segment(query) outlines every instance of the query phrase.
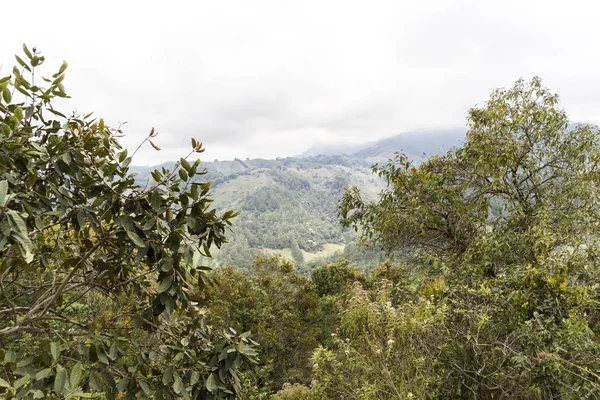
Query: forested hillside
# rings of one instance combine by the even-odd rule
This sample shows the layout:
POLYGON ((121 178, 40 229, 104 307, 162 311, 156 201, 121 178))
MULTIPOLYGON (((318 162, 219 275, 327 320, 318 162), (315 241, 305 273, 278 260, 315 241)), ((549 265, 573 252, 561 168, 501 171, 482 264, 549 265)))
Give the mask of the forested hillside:
MULTIPOLYGON (((235 265, 241 267, 250 267, 256 254, 282 254, 294 260, 299 270, 307 272, 315 265, 341 257, 352 261, 363 270, 384 259, 384 254, 378 250, 360 248, 357 244, 357 236, 353 230, 343 228, 337 221, 337 207, 345 186, 358 186, 367 198, 373 199, 385 186, 385 182, 372 173, 371 166, 378 162, 386 162, 393 157, 395 152, 403 151, 417 164, 430 156, 444 153, 464 140, 464 129, 410 131, 400 135, 364 145, 349 152, 347 146, 333 144, 323 151, 329 154, 307 155, 318 151, 319 146, 312 148, 301 157, 279 158, 275 160, 255 159, 207 162, 203 163, 208 172, 199 179, 212 181, 216 209, 234 209, 239 212, 228 243, 213 254, 215 263, 210 265, 235 265)), ((139 172, 138 181, 144 184, 150 177, 149 172, 154 168, 132 167, 139 172)), ((166 163, 167 168, 175 163, 166 163)))

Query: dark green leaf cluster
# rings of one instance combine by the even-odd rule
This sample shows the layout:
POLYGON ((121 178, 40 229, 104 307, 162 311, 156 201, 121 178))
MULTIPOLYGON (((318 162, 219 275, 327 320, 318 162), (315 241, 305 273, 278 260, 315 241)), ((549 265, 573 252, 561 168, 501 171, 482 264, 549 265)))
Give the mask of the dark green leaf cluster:
MULTIPOLYGON (((117 140, 122 131, 113 129, 90 114, 67 116, 54 108, 53 99, 66 96, 63 84, 66 63, 50 78, 39 78, 38 69, 45 60, 39 53, 24 46, 24 58, 18 57, 12 76, 0 79, 0 279, 0 396, 4 398, 37 398, 96 397, 109 398, 234 398, 241 385, 236 372, 242 361, 254 359, 253 343, 246 334, 215 331, 206 325, 198 298, 209 282, 206 270, 200 263, 201 257, 210 257, 211 246, 220 247, 225 241, 225 231, 236 214, 229 210, 221 214, 211 207, 210 184, 195 179, 204 173, 198 161, 191 163, 182 157, 173 167, 154 170, 146 188, 138 186, 129 170, 133 155, 122 149, 117 140)), ((193 140, 190 154, 204 151, 201 144, 193 140)), ((158 133, 153 128, 145 141, 158 149, 151 141, 158 133)))

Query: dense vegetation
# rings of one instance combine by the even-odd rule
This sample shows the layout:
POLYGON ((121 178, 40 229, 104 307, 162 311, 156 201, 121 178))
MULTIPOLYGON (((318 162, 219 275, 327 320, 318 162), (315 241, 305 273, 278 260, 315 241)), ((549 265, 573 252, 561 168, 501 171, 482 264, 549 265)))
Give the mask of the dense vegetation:
MULTIPOLYGON (((357 185, 374 198, 377 191, 383 187, 382 181, 372 174, 364 161, 348 156, 321 156, 302 159, 288 158, 277 160, 255 160, 205 163, 208 172, 202 179, 211 180, 215 207, 219 210, 234 209, 240 213, 228 237, 228 242, 221 250, 214 253, 214 260, 210 265, 234 265, 239 267, 250 268, 256 255, 272 253, 282 253, 294 259, 298 268, 307 273, 315 260, 332 256, 336 250, 341 255, 345 246, 355 242, 357 238, 351 230, 343 228, 338 222, 336 216, 337 206, 345 185, 357 185)), ((150 177, 142 169, 137 181, 142 184, 150 177)), ((373 252, 362 252, 369 255, 373 252)))
MULTIPOLYGON (((395 150, 403 149, 416 162, 421 162, 427 154, 432 155, 439 154, 460 143, 464 136, 464 129, 409 132, 356 148, 352 151, 343 145, 329 145, 326 155, 313 154, 309 156, 280 158, 273 160, 254 159, 207 162, 203 164, 208 172, 201 178, 211 181, 216 208, 222 210, 233 209, 240 213, 226 244, 213 254, 213 259, 207 260, 212 266, 227 265, 250 268, 256 255, 281 254, 294 259, 298 273, 307 274, 316 266, 331 262, 341 257, 352 261, 356 267, 366 271, 385 258, 383 252, 356 247, 357 237, 354 232, 341 226, 335 216, 338 204, 345 186, 357 186, 369 198, 374 199, 379 191, 384 188, 384 182, 371 172, 370 166, 376 161, 385 161, 392 157, 395 150)), ((139 174, 136 179, 142 186, 150 177, 151 167, 133 167, 139 174)), ((173 163, 166 163, 166 167, 172 167, 173 163)))
MULTIPOLYGON (((1 398, 304 399, 575 399, 600 397, 599 225, 600 136, 595 126, 570 124, 556 97, 536 79, 494 92, 485 106, 469 110, 467 141, 443 155, 417 161, 402 152, 386 164, 373 166, 373 172, 386 183, 379 195, 351 185, 359 165, 338 165, 355 161, 346 156, 237 161, 225 171, 208 172, 186 158, 134 178, 128 168, 133 156, 121 149, 116 138, 122 133, 89 116, 66 116, 52 107, 54 98, 66 96, 62 84, 66 64, 41 88, 21 72, 33 72, 45 59, 27 48, 12 76, 0 79, 0 394, 1 398), (350 230, 359 243, 323 260, 305 261, 306 250, 351 239, 350 230), (212 270, 204 264, 229 236, 234 238, 226 264, 212 270), (294 261, 280 256, 255 256, 255 249, 289 247, 294 261), (318 182, 325 190, 320 198, 305 193, 318 182), (233 211, 216 212, 226 204, 247 214, 239 219, 233 211), (278 223, 295 229, 265 229, 278 223), (332 228, 336 211, 342 226, 332 228), (217 182, 217 190, 210 194, 210 180, 217 182)), ((194 140, 191 155, 204 149, 194 140)))
MULTIPOLYGON (((62 83, 67 65, 63 64, 52 78, 34 81, 34 74, 45 58, 24 46, 24 59, 16 57, 20 66, 13 69, 13 75, 0 79, 0 269, 0 395, 4 398, 78 398, 82 397, 117 398, 235 398, 241 383, 236 371, 241 363, 254 361, 255 351, 248 335, 231 330, 214 330, 206 324, 199 301, 209 279, 199 259, 210 256, 210 246, 218 247, 225 241, 224 232, 234 214, 231 210, 218 215, 210 206, 210 183, 191 182, 195 175, 204 173, 197 162, 190 163, 182 157, 172 169, 152 172, 153 182, 145 188, 137 186, 128 168, 132 158, 116 141, 121 131, 112 129, 90 115, 68 117, 53 107, 55 98, 66 96, 62 83)), ((191 154, 203 151, 202 145, 194 140, 191 154)), ((153 128, 146 141, 157 135, 153 128)))

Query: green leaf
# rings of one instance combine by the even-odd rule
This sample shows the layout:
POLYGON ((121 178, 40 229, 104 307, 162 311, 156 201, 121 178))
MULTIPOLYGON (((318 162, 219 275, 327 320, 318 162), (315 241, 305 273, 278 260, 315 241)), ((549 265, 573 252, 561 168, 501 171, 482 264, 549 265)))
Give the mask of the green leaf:
POLYGON ((161 181, 161 175, 160 171, 156 170, 153 170, 151 173, 151 175, 154 181, 158 183, 159 182, 161 181))
POLYGON ((12 226, 15 230, 27 236, 27 230, 26 225, 24 221, 20 215, 15 211, 10 209, 7 213, 8 216, 12 226))
POLYGON ((99 343, 100 344, 96 344, 96 353, 99 361, 107 365, 109 364, 109 361, 105 351, 103 345, 99 343))
POLYGON ((188 180, 188 176, 185 170, 180 168, 178 172, 179 176, 182 179, 180 180, 186 181, 188 180))
POLYGON ((14 113, 14 115, 20 122, 23 118, 23 111, 22 107, 19 106, 15 108, 14 113))
POLYGON ((163 373, 162 380, 163 385, 168 385, 171 381, 173 377, 173 375, 172 368, 168 367, 163 373))
POLYGON ((118 356, 119 348, 117 342, 118 341, 114 341, 110 347, 109 350, 109 356, 111 360, 116 360, 118 356))
POLYGON ((2 95, 3 99, 6 103, 10 103, 12 99, 12 96, 10 91, 7 86, 2 89, 2 95))
POLYGON ((6 180, 2 180, 1 182, 0 180, 0 207, 4 207, 6 205, 8 194, 8 183, 6 180))
POLYGON ((160 194, 158 190, 154 190, 152 193, 151 198, 151 205, 154 211, 158 211, 161 205, 161 201, 162 202, 160 194))
POLYGON ((180 377, 177 377, 173 385, 173 389, 176 394, 180 394, 184 389, 184 385, 180 377))
POLYGON ((23 47, 23 50, 27 57, 30 59, 34 56, 33 55, 28 48, 24 42, 22 49, 23 47))
POLYGON ((56 394, 60 394, 63 390, 65 386, 67 375, 65 368, 59 365, 58 365, 56 369, 57 370, 54 382, 53 390, 56 394))
POLYGON ((187 160, 183 158, 181 158, 181 164, 184 169, 189 173, 191 169, 191 166, 187 160))
POLYGON ((4 357, 4 363, 15 363, 16 361, 16 353, 12 350, 7 350, 4 357))
POLYGON ((15 58, 20 65, 25 69, 30 72, 31 72, 31 69, 29 65, 19 57, 20 56, 15 55, 15 58))
POLYGON ((33 254, 31 250, 33 245, 27 236, 20 232, 12 232, 11 236, 19 245, 20 250, 22 255, 27 263, 29 263, 34 259, 33 254))
POLYGON ((68 67, 68 63, 65 61, 64 60, 60 68, 59 69, 58 74, 60 74, 64 73, 64 72, 68 67))
POLYGON ((90 374, 89 378, 89 382, 90 388, 94 391, 95 391, 99 392, 103 390, 103 381, 102 377, 98 372, 92 371, 90 374))
POLYGON ((173 280, 173 275, 171 274, 172 275, 167 275, 161 282, 158 288, 158 293, 162 293, 165 292, 171 288, 173 280))
POLYGON ((11 388, 12 390, 12 386, 5 380, 1 378, 0 379, 0 387, 11 388))
POLYGON ((138 378, 138 383, 140 387, 146 395, 150 395, 151 391, 149 386, 145 380, 139 379, 138 378))
POLYGON ((141 248, 145 247, 145 242, 133 231, 126 231, 127 234, 129 238, 133 241, 135 245, 141 248))
POLYGON ((151 141, 149 139, 149 142, 154 149, 158 151, 162 150, 151 141))
POLYGON ((193 371, 191 375, 190 381, 190 385, 194 386, 199 380, 200 376, 200 375, 197 371, 193 371))
POLYGON ((14 382, 14 389, 16 390, 20 388, 30 381, 31 377, 30 375, 26 374, 14 382))
POLYGON ((71 388, 75 388, 78 386, 82 376, 83 368, 82 364, 79 362, 71 369, 70 384, 71 388))
POLYGON ((56 362, 60 356, 61 351, 59 343, 53 342, 51 343, 50 344, 50 348, 51 354, 53 358, 53 361, 56 362))
POLYGON ((159 264, 161 268, 161 270, 167 272, 172 270, 173 268, 173 263, 174 265, 173 259, 169 257, 162 258, 159 264))
POLYGON ((37 381, 38 380, 43 379, 49 376, 52 372, 53 371, 52 368, 46 368, 36 373, 35 377, 37 381))
POLYGON ((217 389, 216 383, 213 374, 210 374, 207 380, 205 385, 207 390, 210 392, 212 392, 217 389))
POLYGON ((119 153, 118 158, 118 159, 121 164, 126 158, 128 153, 128 150, 126 149, 119 153))

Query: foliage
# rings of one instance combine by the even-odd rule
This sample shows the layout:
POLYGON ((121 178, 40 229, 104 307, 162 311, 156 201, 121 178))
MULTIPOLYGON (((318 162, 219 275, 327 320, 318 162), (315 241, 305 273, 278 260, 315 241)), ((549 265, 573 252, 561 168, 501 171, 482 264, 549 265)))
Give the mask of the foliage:
POLYGON ((319 400, 320 398, 317 394, 313 389, 303 385, 297 384, 293 384, 286 383, 280 391, 274 397, 275 399, 282 400, 319 400))
POLYGON ((366 276, 352 268, 347 260, 340 259, 335 263, 329 264, 325 266, 316 268, 311 272, 311 279, 315 285, 319 296, 338 295, 349 289, 355 281, 366 282, 366 276))
POLYGON ((314 357, 314 370, 315 388, 323 399, 344 398, 344 399, 419 398, 434 397, 434 390, 437 377, 437 344, 445 342, 447 336, 444 326, 445 309, 434 305, 428 300, 422 298, 417 301, 395 306, 391 302, 392 286, 389 281, 382 281, 374 295, 376 299, 370 300, 371 294, 365 290, 357 283, 353 286, 351 297, 347 307, 342 313, 340 334, 334 336, 335 340, 334 345, 329 349, 321 348, 316 351, 314 357))
POLYGON ((218 326, 231 326, 240 331, 251 331, 254 337, 260 344, 260 362, 247 373, 250 386, 266 387, 273 393, 280 389, 285 382, 308 383, 310 375, 310 357, 317 346, 316 337, 319 331, 317 294, 311 282, 304 277, 295 274, 293 263, 280 257, 262 258, 258 257, 250 270, 238 269, 234 267, 224 267, 215 271, 213 278, 217 284, 206 292, 206 302, 210 319, 218 326))
MULTIPOLYGON (((208 281, 204 268, 198 262, 201 256, 210 257, 210 247, 225 244, 224 232, 234 214, 230 210, 220 215, 210 207, 209 185, 194 178, 203 174, 198 161, 190 163, 183 157, 172 168, 152 171, 153 181, 143 188, 136 185, 128 167, 133 157, 119 146, 117 139, 123 132, 107 127, 102 119, 76 115, 68 117, 54 107, 54 99, 66 97, 63 82, 66 63, 50 78, 39 78, 39 69, 45 58, 24 46, 24 54, 10 76, 0 79, 0 279, 0 395, 4 398, 74 398, 78 397, 125 398, 234 398, 241 385, 235 371, 243 360, 252 360, 255 353, 246 334, 214 331, 206 325, 197 301, 208 281)), ((203 152, 202 145, 192 140, 193 152, 203 152)), ((156 133, 153 128, 146 141, 150 142, 156 133)))
MULTIPOLYGON (((241 212, 228 239, 228 243, 212 255, 219 266, 232 265, 250 269, 255 255, 262 254, 264 249, 282 250, 295 248, 297 242, 299 250, 314 254, 323 251, 326 244, 352 244, 356 239, 354 233, 340 226, 335 217, 336 207, 344 185, 353 183, 374 194, 382 182, 373 176, 364 161, 342 157, 325 156, 303 159, 289 158, 277 160, 248 160, 242 163, 235 161, 205 163, 208 173, 201 178, 213 182, 215 200, 214 205, 218 210, 235 209, 241 212)), ((146 169, 135 167, 141 173, 136 179, 142 186, 151 176, 146 169)), ((375 259, 366 254, 364 265, 375 259)), ((298 270, 310 269, 300 267, 302 263, 295 259, 298 270)), ((171 168, 171 162, 164 166, 171 168)), ((309 257, 312 264, 315 257, 309 257)), ((343 253, 342 257, 350 258, 343 253)))
MULTIPOLYGON (((558 96, 543 88, 540 79, 534 78, 531 82, 517 81, 513 87, 495 91, 484 107, 470 109, 466 144, 444 156, 431 158, 417 168, 401 153, 385 167, 374 166, 374 170, 389 183, 376 202, 363 201, 360 189, 349 189, 344 193, 339 213, 342 224, 358 228, 365 243, 382 247, 391 254, 410 253, 413 268, 431 282, 423 282, 420 293, 430 297, 446 317, 438 323, 450 333, 452 341, 431 341, 424 349, 435 345, 439 352, 440 372, 430 381, 442 398, 539 398, 543 399, 590 398, 600 396, 598 322, 600 315, 596 306, 599 297, 600 277, 597 272, 600 139, 596 126, 569 124, 566 112, 559 107, 558 96)), ((387 367, 403 362, 399 359, 387 367)))

